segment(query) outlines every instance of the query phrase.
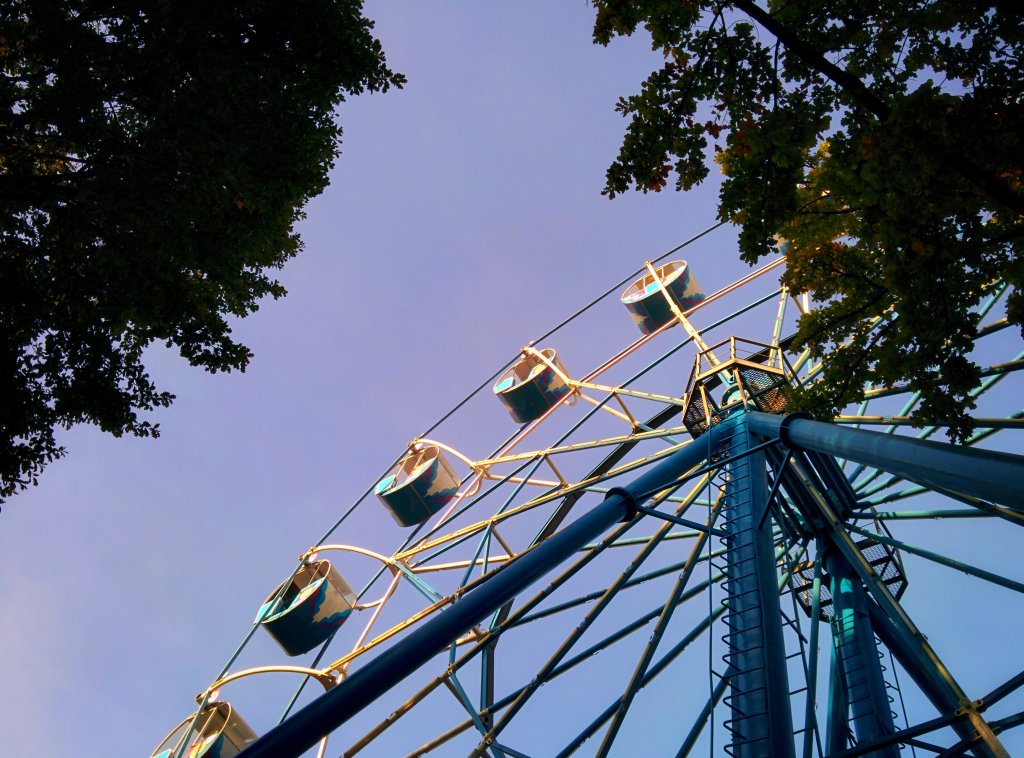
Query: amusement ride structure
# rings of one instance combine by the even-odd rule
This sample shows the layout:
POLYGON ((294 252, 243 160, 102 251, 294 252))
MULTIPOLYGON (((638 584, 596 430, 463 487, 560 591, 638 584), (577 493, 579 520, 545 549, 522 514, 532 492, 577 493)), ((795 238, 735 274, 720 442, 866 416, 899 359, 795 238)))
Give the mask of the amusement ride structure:
MULTIPOLYGON (((738 281, 720 287, 676 256, 692 239, 636 272, 522 351, 430 430, 410 441, 400 456, 305 554, 259 608, 243 643, 197 700, 199 707, 159 744, 152 756, 465 755, 510 758, 574 755, 852 756, 1009 755, 1024 717, 1024 655, 1017 640, 1024 617, 1024 563, 1015 539, 1024 523, 1024 457, 1007 452, 1024 422, 1011 379, 1024 360, 1003 313, 1004 284, 992 282, 978 313, 975 360, 986 369, 976 392, 977 430, 964 446, 949 445, 938 425, 910 426, 919 395, 905 387, 869 387, 860 406, 826 424, 789 412, 785 387, 819 380, 823 362, 789 349, 796 319, 811 306, 808 297, 778 288, 784 253, 738 281), (588 370, 557 346, 561 332, 601 308, 628 313, 638 327, 635 340, 613 349, 588 370), (279 721, 254 732, 231 693, 241 679, 291 675, 297 688, 279 721), (441 436, 455 417, 507 413, 509 435, 481 453, 441 436), (388 550, 359 544, 346 527, 358 509, 385 509, 395 520, 388 550), (280 658, 242 668, 239 655, 255 635, 268 635, 280 645, 280 658)), ((877 328, 897 313, 876 317, 877 328)))

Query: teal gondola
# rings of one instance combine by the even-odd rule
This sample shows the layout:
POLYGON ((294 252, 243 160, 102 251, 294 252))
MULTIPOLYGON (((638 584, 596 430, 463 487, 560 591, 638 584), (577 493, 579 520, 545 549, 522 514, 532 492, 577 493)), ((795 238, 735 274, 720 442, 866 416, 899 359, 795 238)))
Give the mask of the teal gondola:
MULTIPOLYGON (((257 735, 227 702, 210 703, 203 709, 189 738, 187 749, 181 754, 186 758, 230 758, 238 754, 247 746, 256 741, 257 735)), ((152 753, 150 758, 169 758, 180 750, 194 716, 190 715, 176 726, 152 753)))
POLYGON ((519 423, 526 423, 537 419, 573 390, 566 381, 567 373, 557 357, 555 350, 549 348, 539 351, 546 361, 531 353, 525 354, 518 362, 505 372, 493 388, 494 393, 507 409, 514 420, 519 423))
POLYGON ((633 282, 623 293, 620 299, 629 312, 631 317, 645 335, 654 332, 673 319, 674 313, 659 284, 660 280, 672 301, 681 312, 685 312, 705 299, 705 295, 686 261, 678 260, 656 267, 657 281, 651 272, 633 282))
POLYGON ((260 608, 257 619, 288 656, 296 656, 307 652, 328 639, 348 618, 356 604, 356 593, 329 561, 319 560, 302 566, 282 592, 283 584, 277 587, 260 608))
POLYGON ((399 525, 407 527, 422 523, 442 508, 455 496, 461 481, 439 448, 433 445, 427 445, 412 452, 397 463, 375 487, 375 493, 399 525))

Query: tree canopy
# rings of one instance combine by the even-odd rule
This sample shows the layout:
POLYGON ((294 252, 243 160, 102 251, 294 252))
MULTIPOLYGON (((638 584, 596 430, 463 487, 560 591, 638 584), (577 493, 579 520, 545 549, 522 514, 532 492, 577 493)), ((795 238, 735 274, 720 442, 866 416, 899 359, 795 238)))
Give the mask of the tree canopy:
POLYGON ((254 0, 217 2, 141 0, 11 0, 0 9, 0 398, 0 499, 33 482, 46 463, 63 454, 54 429, 85 422, 117 435, 156 436, 158 429, 143 412, 169 404, 174 396, 155 387, 142 362, 144 348, 155 342, 176 348, 191 364, 212 371, 245 370, 250 350, 232 338, 228 319, 253 313, 263 297, 279 298, 285 291, 271 275, 301 248, 293 227, 305 203, 323 190, 338 150, 341 129, 334 121, 334 108, 349 95, 401 86, 404 78, 390 70, 358 0, 254 0))
POLYGON ((817 306, 800 320, 796 341, 819 357, 829 354, 822 381, 793 394, 797 406, 827 418, 858 398, 865 383, 884 386, 907 384, 922 394, 914 419, 945 421, 953 439, 964 439, 973 429, 971 393, 983 371, 969 355, 979 326, 977 308, 1000 278, 1012 288, 1006 303, 1010 323, 1024 325, 1022 240, 1024 236, 1024 193, 1021 186, 1024 151, 1024 31, 1020 14, 1004 2, 965 2, 950 0, 784 0, 769 0, 765 8, 750 0, 596 0, 595 41, 601 44, 644 27, 665 63, 616 107, 629 121, 619 156, 608 170, 605 192, 612 197, 629 189, 660 191, 675 177, 675 189, 690 189, 708 177, 710 153, 724 175, 718 215, 740 227, 740 253, 750 263, 776 250, 778 239, 788 240, 786 283, 793 292, 810 292, 817 306))

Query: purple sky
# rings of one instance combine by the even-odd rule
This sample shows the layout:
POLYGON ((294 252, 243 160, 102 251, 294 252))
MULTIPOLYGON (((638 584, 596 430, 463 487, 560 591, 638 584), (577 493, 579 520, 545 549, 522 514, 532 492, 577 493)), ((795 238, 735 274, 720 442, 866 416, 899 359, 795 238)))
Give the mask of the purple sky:
MULTIPOLYGON (((600 195, 605 168, 616 154, 624 122, 612 109, 617 96, 631 94, 658 61, 644 38, 624 40, 605 50, 590 43, 593 10, 584 3, 409 2, 366 4, 392 66, 410 78, 405 90, 354 99, 342 107, 343 152, 326 193, 311 204, 300 230, 307 249, 280 274, 290 294, 237 325, 236 333, 256 354, 246 374, 210 376, 189 368, 178 357, 153 350, 148 363, 159 385, 177 395, 174 406, 155 415, 163 434, 159 440, 114 439, 84 427, 63 435, 70 455, 47 469, 38 487, 9 501, 0 517, 0 688, 0 751, 7 755, 146 756, 166 731, 184 715, 239 642, 261 601, 292 569, 294 561, 417 435, 538 334, 643 263, 714 223, 715 188, 686 194, 630 195, 610 202, 600 195)), ((706 289, 714 290, 747 271, 735 258, 732 233, 724 230, 689 257, 706 289)), ((624 309, 616 322, 580 341, 566 363, 589 366, 634 336, 624 309)), ((405 534, 382 519, 344 534, 354 544, 397 545, 405 534)), ((480 439, 498 440, 513 428, 496 404, 479 418, 480 439)), ((245 712, 254 726, 266 728, 266 717, 259 706, 245 712)), ((269 662, 286 662, 261 640, 269 662)))

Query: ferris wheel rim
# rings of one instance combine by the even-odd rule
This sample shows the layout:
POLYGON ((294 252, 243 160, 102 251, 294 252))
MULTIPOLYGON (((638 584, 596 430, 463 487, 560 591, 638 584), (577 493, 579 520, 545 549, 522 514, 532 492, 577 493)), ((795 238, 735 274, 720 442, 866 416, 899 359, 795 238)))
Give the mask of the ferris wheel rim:
MULTIPOLYGON (((433 528, 427 528, 426 533, 421 536, 420 531, 423 526, 422 524, 413 531, 398 550, 391 556, 384 559, 387 561, 396 562, 400 560, 406 560, 415 553, 410 553, 410 546, 415 547, 418 539, 420 543, 428 542, 431 536, 437 533, 441 526, 449 522, 448 517, 455 512, 454 506, 444 514, 433 528)), ((876 424, 886 426, 890 431, 887 433, 894 433, 896 427, 904 425, 905 421, 908 423, 903 416, 886 416, 882 415, 875 417, 867 415, 863 413, 843 417, 839 423, 854 425, 861 425, 876 424)), ((1017 413, 1004 419, 985 419, 983 423, 988 423, 993 424, 985 430, 988 434, 980 439, 985 439, 993 433, 1001 429, 1012 428, 1017 428, 1024 426, 1024 422, 1020 422, 1020 417, 1024 413, 1018 412, 1017 413)), ((589 489, 582 487, 569 493, 571 498, 572 494, 577 494, 576 499, 569 501, 567 497, 566 499, 569 504, 562 512, 561 508, 552 514, 550 524, 552 525, 549 534, 555 530, 563 522, 577 501, 581 497, 587 492, 594 492, 593 487, 589 489)), ((652 427, 656 429, 663 424, 657 422, 665 415, 672 416, 679 412, 681 398, 673 398, 666 396, 660 396, 660 398, 676 402, 669 402, 665 409, 656 414, 646 422, 637 424, 637 427, 652 427)), ((505 449, 513 449, 520 435, 525 430, 529 431, 544 423, 548 419, 558 406, 554 407, 546 414, 540 418, 523 426, 518 432, 510 436, 498 449, 499 451, 505 449)), ((604 460, 609 460, 622 450, 619 460, 631 450, 642 438, 631 439, 628 435, 624 435, 622 440, 618 440, 606 446, 613 448, 612 450, 604 460)), ((727 686, 727 678, 723 677, 709 692, 709 703, 711 703, 711 713, 714 714, 715 706, 724 696, 724 692, 723 688, 727 686)), ((481 461, 488 466, 492 466, 501 463, 508 463, 509 461, 502 458, 500 454, 491 456, 477 461, 473 461, 467 457, 463 462, 469 464, 469 468, 476 474, 480 473, 477 469, 481 461)), ((711 297, 723 297, 734 292, 752 279, 753 277, 746 277, 723 289, 711 297)), ((1000 371, 994 373, 991 375, 1001 378, 1012 372, 1016 367, 1014 363, 1024 359, 1024 353, 1007 366, 1002 367, 1000 371)), ((474 720, 472 716, 463 723, 463 725, 469 724, 465 728, 479 727, 480 718, 486 709, 481 709, 474 720)), ((338 525, 337 523, 324 537, 320 542, 310 548, 309 553, 313 553, 316 549, 329 549, 330 546, 321 546, 330 536, 333 531, 338 525)), ((494 749, 500 754, 517 755, 516 751, 512 748, 500 745, 494 749)), ((425 442, 432 442, 426 437, 438 426, 435 424, 423 435, 414 439, 414 443, 425 442)), ((685 340, 670 351, 670 354, 674 353, 681 349, 686 345, 691 344, 694 340, 692 336, 685 340)), ((648 335, 636 341, 639 343, 645 344, 652 338, 657 334, 662 334, 663 330, 654 334, 648 335)), ((766 297, 758 300, 756 304, 762 304, 769 299, 778 297, 778 290, 766 297)), ((797 551, 801 557, 806 554, 808 546, 806 542, 804 544, 797 547, 797 551)), ((720 326, 722 322, 726 322, 736 314, 734 314, 729 317, 706 328, 706 332, 720 326)), ((498 704, 489 705, 491 718, 500 709, 498 704)), ((474 392, 479 392, 493 382, 493 377, 487 382, 486 382, 474 392)), ((373 489, 372 485, 356 503, 357 506, 373 489)), ((712 516, 717 517, 717 511, 713 509, 709 506, 709 520, 712 516)), ((780 343, 780 338, 777 334, 773 342, 776 349, 780 343)), ((610 396, 599 402, 605 404, 609 401, 614 393, 609 393, 610 396)), ((767 270, 772 270, 780 263, 777 261, 771 264, 767 270)), ((594 413, 601 409, 601 405, 596 404, 591 412, 594 413)), ((557 500, 557 495, 552 494, 546 502, 557 500)), ((545 538, 538 534, 537 540, 532 544, 537 544, 545 538)), ((707 527, 710 531, 713 527, 713 520, 710 519, 707 527)), ((454 410, 458 410, 467 401, 463 401, 458 404, 454 410)), ((685 745, 693 736, 691 730, 691 734, 687 735, 685 745)), ((559 483, 563 486, 573 486, 563 481, 559 483)), ((670 431, 678 432, 682 431, 682 427, 670 431)), ((591 374, 586 374, 584 381, 591 377, 591 374)), ((526 622, 520 619, 518 625, 520 626, 526 622)), ((709 624, 709 628, 713 626, 714 620, 713 618, 709 624)), ((452 516, 451 521, 455 520, 459 514, 452 516)), ((483 733, 483 739, 486 740, 488 733, 483 733)), ((440 420, 443 422, 450 414, 448 414, 440 420)), ((487 562, 486 558, 483 564, 486 570, 487 562)), ((794 560, 789 563, 794 566, 797 561, 794 560)), ((346 659, 350 663, 356 657, 346 659)), ((449 603, 454 602, 447 598, 445 602, 449 603)), ((508 614, 501 620, 503 621, 508 619, 508 614)), ((453 645, 452 652, 454 658, 455 649, 453 645)), ((509 628, 515 628, 516 624, 512 624, 509 628)), ((395 579, 398 580, 398 573, 395 573, 395 579)), ((500 371, 493 376, 498 376, 502 372, 500 371)), ((860 488, 863 489, 868 485, 864 484, 860 488)), ((623 389, 629 383, 623 383, 623 389)), ((711 558, 709 553, 708 561, 710 564, 711 558)), ((200 711, 202 710, 203 704, 200 704, 200 711)), ((383 565, 380 570, 386 570, 383 565)), ((230 661, 225 670, 231 665, 230 661)), ((440 682, 433 686, 440 686, 440 682)), ((604 480, 599 479, 597 484, 604 480)), ((453 665, 450 661, 449 668, 453 665)), ((858 527, 862 531, 867 531, 859 527, 858 527)), ((514 551, 508 551, 510 555, 514 551)), ((590 551, 595 555, 598 553, 590 551)), ((478 641, 479 646, 483 644, 478 641)), ((538 466, 541 461, 537 461, 538 466)), ((478 493, 474 491, 474 496, 478 493)), ((495 638, 500 640, 500 636, 495 638)), ((465 697, 465 692, 461 694, 465 697)), ((487 744, 497 744, 493 742, 487 744)), ((609 548, 605 547, 602 551, 609 548)), ((346 753, 346 755, 351 754, 355 753, 346 753)), ((785 298, 785 292, 782 297, 785 298)), ((319 656, 316 661, 319 662, 319 656)), ((436 745, 430 749, 436 748, 436 745)), ((902 543, 906 545, 909 543, 902 543)))

